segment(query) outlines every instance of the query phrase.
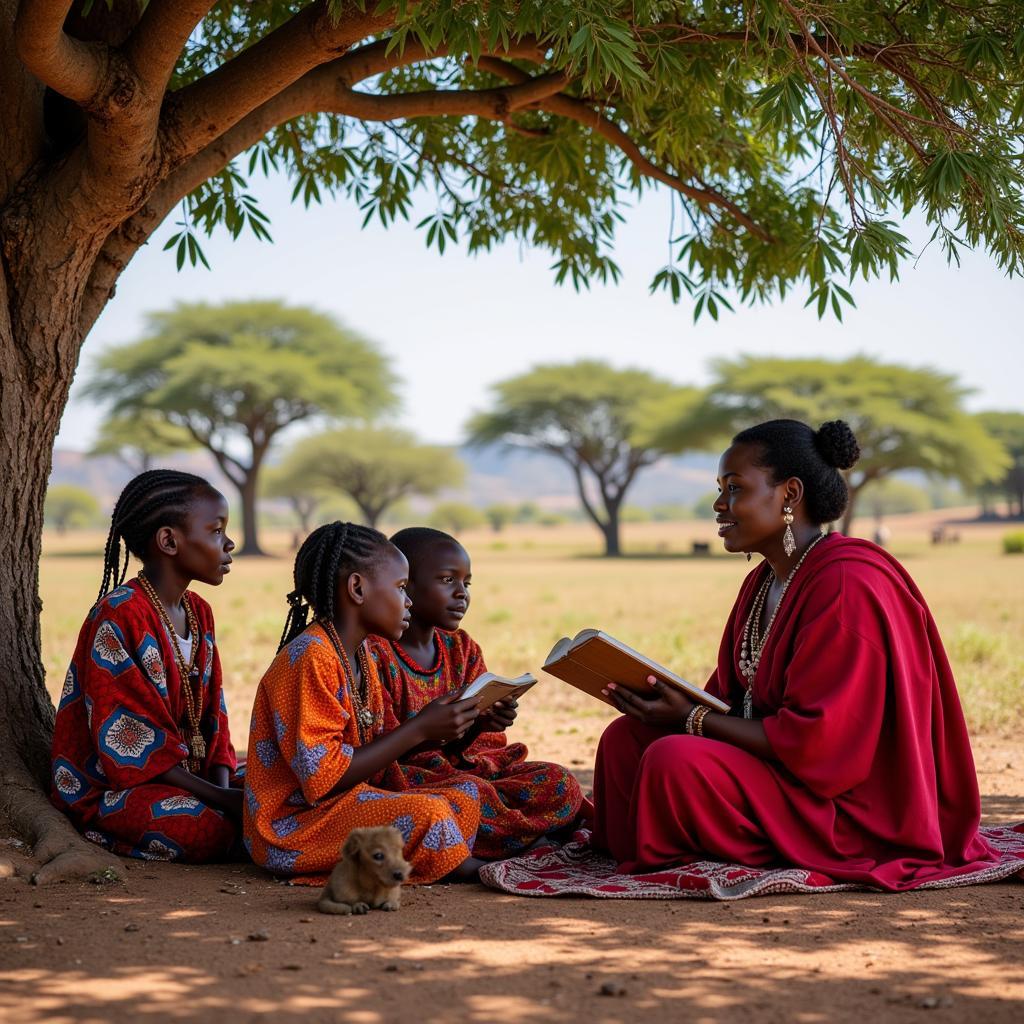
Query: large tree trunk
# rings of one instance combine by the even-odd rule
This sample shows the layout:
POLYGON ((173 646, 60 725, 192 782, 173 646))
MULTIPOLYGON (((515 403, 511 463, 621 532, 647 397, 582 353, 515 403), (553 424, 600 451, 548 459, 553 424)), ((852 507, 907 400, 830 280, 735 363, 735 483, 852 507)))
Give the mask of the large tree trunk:
POLYGON ((18 248, 5 243, 5 264, 0 273, 0 481, 0 639, 0 811, 31 845, 42 866, 37 880, 86 874, 116 864, 116 858, 81 841, 66 818, 48 803, 50 745, 55 711, 46 691, 40 652, 38 577, 44 501, 52 459, 52 450, 82 341, 73 318, 86 277, 70 268, 57 276, 38 263, 31 272, 11 264, 18 248))
POLYGON ((605 542, 605 557, 618 557, 621 555, 620 534, 620 527, 618 514, 617 511, 614 515, 610 515, 607 523, 602 526, 602 531, 605 542))
POLYGON ((265 553, 260 546, 258 539, 257 514, 257 499, 258 467, 254 466, 245 476, 243 482, 238 487, 242 508, 242 528, 243 542, 239 553, 245 555, 263 556, 265 553))

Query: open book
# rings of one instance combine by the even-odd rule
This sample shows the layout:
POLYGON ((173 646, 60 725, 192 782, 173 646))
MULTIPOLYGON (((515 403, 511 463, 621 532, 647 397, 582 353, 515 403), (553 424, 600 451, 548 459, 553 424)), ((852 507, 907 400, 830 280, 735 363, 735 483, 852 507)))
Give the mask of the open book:
POLYGON ((600 700, 615 705, 600 692, 611 682, 622 684, 640 695, 651 696, 652 690, 646 679, 650 675, 685 692, 691 699, 716 711, 726 712, 730 709, 725 703, 602 631, 595 629, 584 629, 573 638, 564 637, 555 644, 542 667, 545 671, 600 700))
POLYGON ((508 698, 517 698, 539 682, 535 676, 529 673, 516 678, 507 678, 486 671, 466 687, 459 699, 478 697, 478 710, 483 711, 498 701, 508 698))

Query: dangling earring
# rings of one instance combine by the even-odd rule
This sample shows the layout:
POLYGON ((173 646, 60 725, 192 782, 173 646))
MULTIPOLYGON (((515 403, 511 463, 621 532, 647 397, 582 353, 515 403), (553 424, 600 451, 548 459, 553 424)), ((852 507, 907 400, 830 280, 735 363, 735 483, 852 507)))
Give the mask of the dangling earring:
POLYGON ((752 553, 747 551, 746 555, 746 559, 748 563, 750 562, 752 558, 752 553))
POLYGON ((791 506, 785 506, 783 518, 786 525, 783 537, 783 547, 786 555, 790 558, 796 549, 796 544, 794 535, 791 526, 794 520, 791 506))

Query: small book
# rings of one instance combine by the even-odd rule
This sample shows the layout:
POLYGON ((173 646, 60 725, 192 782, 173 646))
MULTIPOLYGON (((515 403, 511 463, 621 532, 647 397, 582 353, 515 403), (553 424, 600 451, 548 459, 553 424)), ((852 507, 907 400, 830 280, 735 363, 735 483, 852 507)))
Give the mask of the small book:
POLYGON ((543 666, 544 670, 596 698, 614 706, 614 702, 600 692, 611 682, 615 682, 643 696, 652 696, 652 691, 646 677, 652 675, 663 682, 683 691, 692 700, 720 712, 728 712, 729 708, 727 704, 602 631, 595 629, 584 629, 573 638, 564 637, 554 645, 543 666))
POLYGON ((466 687, 459 699, 478 697, 477 707, 482 712, 498 701, 509 698, 517 698, 539 682, 533 674, 527 673, 515 678, 506 678, 491 672, 484 672, 466 687))

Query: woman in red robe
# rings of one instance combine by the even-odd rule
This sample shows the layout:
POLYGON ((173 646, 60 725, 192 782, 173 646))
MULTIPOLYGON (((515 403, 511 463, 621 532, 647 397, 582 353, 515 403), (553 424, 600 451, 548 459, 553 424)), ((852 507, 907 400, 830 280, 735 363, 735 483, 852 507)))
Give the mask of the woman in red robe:
POLYGON ((708 710, 653 679, 650 699, 611 684, 609 694, 624 713, 601 737, 595 775, 595 844, 611 852, 625 872, 637 873, 708 859, 754 866, 793 865, 851 882, 897 891, 975 871, 998 860, 978 831, 980 803, 974 764, 954 679, 933 619, 917 586, 893 556, 869 542, 822 532, 822 525, 840 519, 849 497, 840 470, 852 467, 860 452, 847 424, 835 420, 816 431, 797 421, 777 420, 741 432, 721 458, 715 512, 726 551, 764 555, 740 588, 707 690, 732 705, 728 715, 708 710))

